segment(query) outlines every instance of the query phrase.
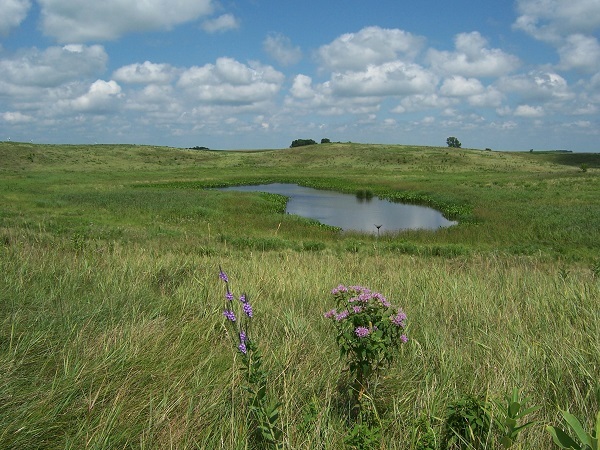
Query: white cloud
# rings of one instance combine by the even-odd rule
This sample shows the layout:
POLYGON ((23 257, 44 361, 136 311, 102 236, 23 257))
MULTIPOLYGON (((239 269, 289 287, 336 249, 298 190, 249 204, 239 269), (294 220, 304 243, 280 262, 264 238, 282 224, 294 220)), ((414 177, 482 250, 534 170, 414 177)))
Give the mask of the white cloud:
POLYGON ((108 57, 103 47, 98 45, 88 46, 72 45, 61 47, 50 47, 43 51, 36 49, 25 50, 10 58, 0 60, 0 71, 1 77, 7 83, 18 86, 27 86, 48 87, 57 86, 63 83, 83 77, 96 75, 104 71, 108 57))
POLYGON ((181 88, 188 94, 199 101, 212 104, 249 105, 270 100, 279 92, 285 76, 271 67, 254 64, 248 66, 230 58, 219 58, 214 65, 210 64, 200 67, 193 67, 186 70, 181 76, 177 84, 181 88))
POLYGON ((487 49, 488 41, 477 32, 458 34, 455 39, 455 52, 441 51, 430 49, 428 53, 428 59, 434 69, 446 74, 456 75, 460 75, 468 77, 497 77, 514 71, 519 65, 519 59, 512 55, 506 53, 499 49, 487 49))
POLYGON ((315 93, 312 87, 312 79, 308 76, 302 74, 298 74, 294 79, 293 84, 290 90, 291 95, 298 99, 306 99, 314 97, 315 93))
POLYGON ((212 12, 212 0, 146 0, 141 4, 135 1, 127 0, 104 0, 100 1, 78 0, 38 0, 41 7, 42 28, 45 33, 64 43, 73 42, 77 43, 102 40, 113 40, 129 32, 161 30, 167 30, 179 24, 195 20, 212 12))
POLYGON ((550 42, 555 41, 562 36, 578 33, 591 33, 600 27, 600 2, 596 0, 517 0, 517 9, 520 14, 513 26, 530 34, 537 39, 550 42))
POLYGON ((113 80, 107 82, 102 80, 96 80, 90 87, 87 93, 77 98, 70 102, 71 106, 78 111, 96 113, 103 113, 108 111, 113 108, 115 100, 120 97, 121 91, 121 87, 113 80))
POLYGON ((574 34, 567 37, 563 43, 559 47, 560 63, 560 67, 565 70, 574 69, 586 72, 592 72, 597 71, 600 67, 600 45, 598 41, 595 37, 578 34, 574 34))
POLYGON ((25 123, 31 122, 34 120, 32 116, 23 114, 24 113, 18 112, 4 112, 1 116, 3 120, 12 124, 25 123))
POLYGON ((391 111, 394 113, 401 113, 426 110, 431 109, 440 109, 447 108, 457 103, 459 101, 454 98, 440 96, 435 93, 430 94, 419 94, 408 96, 402 99, 401 103, 391 111))
POLYGON ((238 29, 240 25, 238 19, 234 15, 230 14, 224 14, 214 19, 207 20, 202 23, 202 29, 208 33, 214 33, 223 32, 235 29, 238 29))
POLYGON ((20 25, 21 23, 26 17, 31 6, 31 2, 28 0, 0 0, 0 11, 2 11, 0 15, 0 35, 7 35, 10 31, 12 29, 20 25))
POLYGON ((496 108, 500 107, 504 99, 504 95, 498 90, 494 87, 488 86, 484 92, 477 94, 471 95, 468 99, 468 103, 473 106, 478 107, 489 107, 496 108))
POLYGON ((472 78, 467 78, 460 76, 453 76, 446 79, 440 88, 440 94, 448 96, 470 96, 480 94, 484 91, 484 87, 478 79, 472 78))
POLYGON ((503 78, 497 82, 498 89, 507 94, 516 93, 528 100, 545 101, 565 101, 574 98, 574 94, 570 89, 566 80, 561 76, 555 72, 543 71, 531 71, 531 72, 510 77, 503 78))
POLYGON ((152 84, 162 84, 169 83, 173 78, 175 74, 175 69, 171 66, 167 64, 157 64, 146 61, 141 64, 138 63, 124 66, 116 70, 113 75, 113 79, 120 82, 127 83, 152 84))
POLYGON ((317 53, 319 60, 324 67, 334 71, 353 70, 361 70, 370 65, 377 65, 396 60, 400 58, 411 60, 419 53, 424 44, 424 38, 420 37, 399 29, 385 29, 378 27, 367 27, 356 33, 345 34, 336 39, 331 43, 320 47, 317 53))
POLYGON ((346 96, 396 96, 432 92, 439 81, 434 75, 417 64, 394 61, 375 66, 375 65, 368 66, 366 70, 354 72, 334 73, 331 80, 331 87, 335 95, 346 96))
POLYGON ((294 46, 289 38, 279 33, 277 33, 268 35, 263 44, 264 50, 274 59, 282 65, 286 66, 294 64, 298 62, 302 59, 302 52, 299 46, 294 46))
POLYGON ((538 118, 544 116, 544 109, 540 106, 520 105, 514 110, 514 115, 519 117, 534 118, 538 118))

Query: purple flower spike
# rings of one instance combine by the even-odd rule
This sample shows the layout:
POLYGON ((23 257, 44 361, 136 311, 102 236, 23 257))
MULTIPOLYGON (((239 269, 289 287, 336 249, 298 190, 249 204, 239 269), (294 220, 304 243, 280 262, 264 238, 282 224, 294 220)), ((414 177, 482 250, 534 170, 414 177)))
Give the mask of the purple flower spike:
POLYGON ((253 312, 250 303, 245 302, 247 303, 243 303, 243 310, 246 315, 250 318, 254 317, 253 316, 253 312))
POLYGON ((223 314, 229 321, 234 322, 236 321, 236 318, 234 312, 230 310, 225 310, 223 313, 223 314))
POLYGON ((355 333, 359 338, 363 338, 369 335, 370 333, 370 332, 369 328, 361 326, 360 326, 355 329, 355 333))
POLYGON ((247 303, 248 301, 246 297, 246 294, 242 294, 239 299, 241 303, 247 303))
POLYGON ((238 345, 238 349, 242 354, 246 355, 247 353, 247 348, 244 342, 242 342, 238 345))
POLYGON ((232 293, 228 291, 225 296, 228 301, 232 301, 234 297, 232 293))
POLYGON ((219 278, 222 280, 226 283, 228 283, 228 277, 226 273, 220 268, 219 269, 219 278))
POLYGON ((241 343, 243 343, 247 342, 247 336, 245 332, 243 330, 239 332, 239 338, 241 343))
POLYGON ((408 342, 408 337, 405 335, 401 335, 400 338, 401 342, 404 343, 408 342))

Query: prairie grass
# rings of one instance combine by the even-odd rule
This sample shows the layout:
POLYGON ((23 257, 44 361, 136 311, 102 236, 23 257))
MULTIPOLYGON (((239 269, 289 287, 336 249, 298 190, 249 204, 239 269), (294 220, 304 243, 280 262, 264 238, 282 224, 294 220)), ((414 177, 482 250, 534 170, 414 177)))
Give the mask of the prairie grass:
POLYGON ((223 291, 218 275, 219 264, 229 273, 232 290, 249 293, 255 312, 254 338, 258 339, 270 377, 270 389, 280 401, 285 449, 343 449, 348 413, 344 395, 345 365, 339 358, 333 330, 321 314, 333 306, 330 290, 339 284, 361 284, 381 292, 407 312, 409 342, 377 386, 373 396, 383 424, 383 449, 417 449, 427 421, 439 437, 447 404, 469 394, 499 399, 517 387, 541 409, 534 416, 541 424, 525 431, 518 441, 525 449, 552 448, 543 424, 558 424, 558 408, 568 409, 582 419, 588 429, 600 406, 600 281, 598 277, 599 220, 597 159, 590 156, 586 173, 562 160, 570 155, 516 154, 392 146, 327 146, 327 150, 248 152, 198 152, 159 148, 111 146, 74 147, 0 144, 0 369, 0 449, 167 448, 248 449, 246 414, 236 356, 222 319, 223 291), (283 213, 281 198, 198 189, 191 186, 276 178, 285 182, 291 169, 307 161, 314 175, 296 180, 345 190, 370 189, 376 194, 393 190, 418 192, 443 204, 468 205, 477 220, 435 233, 419 231, 376 236, 341 233, 283 213), (378 176, 363 176, 371 163, 378 176))

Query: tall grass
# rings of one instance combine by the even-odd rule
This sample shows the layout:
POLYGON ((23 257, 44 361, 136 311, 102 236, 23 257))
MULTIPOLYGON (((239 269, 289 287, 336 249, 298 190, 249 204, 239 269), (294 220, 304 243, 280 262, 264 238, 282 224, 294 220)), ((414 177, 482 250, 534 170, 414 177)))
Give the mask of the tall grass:
POLYGON ((233 290, 249 292, 255 312, 254 337, 259 340, 273 392, 280 401, 285 449, 343 449, 348 413, 343 390, 345 361, 340 361, 333 331, 321 314, 332 307, 329 290, 339 284, 362 284, 382 293, 408 313, 410 339, 373 396, 383 424, 383 449, 417 449, 428 422, 437 436, 442 430, 446 405, 469 394, 501 398, 516 386, 540 408, 533 417, 542 423, 519 436, 524 448, 551 448, 543 423, 557 423, 559 406, 589 422, 600 407, 600 282, 598 276, 598 166, 593 156, 584 159, 590 168, 584 174, 564 155, 513 154, 394 146, 340 145, 274 152, 199 152, 132 146, 34 146, 27 144, 0 144, 0 412, 0 449, 173 448, 248 449, 247 411, 240 385, 242 381, 222 317, 222 285, 217 277, 219 264, 229 272, 233 290), (268 179, 333 188, 351 193, 368 188, 376 194, 410 191, 440 204, 467 206, 477 220, 437 232, 414 231, 383 235, 344 234, 282 212, 281 197, 202 190, 202 186, 268 179), (308 166, 312 175, 290 179, 289 173, 308 166), (378 176, 364 178, 372 169, 378 176))
MULTIPOLYGON (((260 340, 276 394, 281 401, 286 448, 341 448, 344 435, 343 393, 337 387, 345 363, 338 358, 334 337, 321 313, 330 307, 329 289, 341 282, 368 284, 403 306, 409 316, 411 340, 377 392, 377 400, 384 422, 384 448, 413 449, 419 437, 411 433, 420 417, 429 417, 438 428, 446 403, 468 393, 502 397, 517 385, 542 407, 537 418, 545 422, 556 421, 557 406, 590 418, 599 406, 600 373, 599 284, 588 270, 571 269, 567 274, 550 265, 518 257, 453 259, 324 253, 282 251, 262 253, 234 252, 230 255, 182 257, 175 253, 156 254, 142 249, 117 246, 107 253, 52 252, 24 244, 2 248, 1 368, 5 379, 0 391, 0 448, 245 448, 247 433, 240 381, 221 316, 222 287, 216 277, 218 264, 224 264, 237 285, 253 298, 257 324, 253 332, 260 340)), ((540 426, 525 433, 526 448, 549 448, 549 439, 540 426)))

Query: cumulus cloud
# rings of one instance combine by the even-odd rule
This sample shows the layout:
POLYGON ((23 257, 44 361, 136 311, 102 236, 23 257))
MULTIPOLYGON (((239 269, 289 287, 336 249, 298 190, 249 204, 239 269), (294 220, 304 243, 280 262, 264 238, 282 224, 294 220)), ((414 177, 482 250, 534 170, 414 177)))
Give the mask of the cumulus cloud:
POLYGON ((312 81, 311 77, 302 74, 298 74, 294 79, 292 87, 290 88, 290 92, 292 96, 298 99, 306 99, 314 97, 315 93, 312 85, 312 81))
POLYGON ((543 71, 532 71, 528 73, 504 78, 498 81, 497 85, 500 90, 508 94, 513 93, 521 94, 523 99, 540 101, 557 100, 562 101, 571 99, 575 96, 571 91, 566 80, 561 76, 555 72, 543 71))
POLYGON ((595 37, 578 34, 574 34, 567 37, 563 43, 559 47, 560 63, 560 67, 565 70, 574 69, 584 72, 596 72, 600 67, 600 45, 598 41, 595 37))
POLYGON ((129 32, 134 32, 160 30, 167 30, 179 24, 195 20, 212 12, 212 0, 145 0, 141 6, 138 2, 127 0, 107 0, 92 2, 85 0, 38 0, 41 7, 42 28, 45 33, 63 43, 75 42, 79 43, 102 40, 113 40, 129 32))
POLYGON ((230 14, 224 14, 214 19, 207 20, 202 23, 202 29, 208 33, 214 33, 223 32, 239 28, 240 24, 238 19, 234 15, 230 14))
POLYGON ((440 93, 449 96, 469 96, 479 94, 484 91, 484 86, 478 79, 472 78, 467 78, 460 76, 454 76, 445 80, 440 88, 440 93))
POLYGON ((114 72, 113 77, 114 80, 125 83, 148 84, 162 84, 169 83, 173 78, 175 74, 175 69, 171 66, 167 64, 157 64, 146 61, 141 64, 137 63, 121 67, 114 72))
POLYGON ((371 65, 377 65, 393 61, 400 58, 411 60, 420 52, 425 42, 424 38, 399 29, 386 29, 374 26, 365 28, 356 33, 350 33, 342 35, 331 43, 323 46, 318 49, 317 55, 322 65, 326 68, 337 71, 352 70, 362 70, 371 65))
POLYGON ((499 90, 492 86, 488 86, 485 91, 477 94, 472 95, 468 97, 468 103, 473 106, 478 107, 496 108, 500 107, 505 97, 499 90))
POLYGON ((230 58, 219 58, 215 64, 210 64, 200 67, 192 67, 183 72, 177 84, 181 88, 188 94, 199 101, 211 104, 248 105, 270 100, 279 92, 285 76, 270 66, 265 66, 258 64, 246 65, 230 58))
POLYGON ((96 75, 105 70, 108 57, 103 47, 98 45, 89 46, 75 45, 69 45, 62 47, 50 47, 43 51, 36 49, 25 50, 10 58, 0 60, 0 77, 7 83, 18 86, 27 86, 48 87, 57 86, 63 83, 83 77, 96 75))
POLYGON ((0 35, 6 35, 14 28, 20 25, 21 23, 26 17, 31 6, 30 0, 2 0, 1 5, 2 14, 0 16, 0 35))
POLYGON ((514 115, 519 117, 534 118, 538 118, 544 116, 544 109, 540 106, 531 106, 526 104, 524 105, 518 105, 514 112, 514 115))
POLYGON ((537 39, 551 42, 557 40, 559 37, 577 33, 591 33, 600 27, 600 3, 596 0, 517 0, 517 11, 520 13, 513 26, 528 33, 537 39))
POLYGON ((401 101, 399 105, 392 109, 392 113, 401 113, 419 111, 433 109, 440 109, 447 108, 459 101, 454 98, 440 96, 436 93, 431 94, 417 94, 405 97, 401 101))
POLYGON ((434 75, 415 63, 405 63, 400 60, 379 65, 370 65, 363 71, 334 73, 331 80, 331 86, 334 94, 342 96, 396 96, 430 92, 434 90, 438 80, 434 75))
POLYGON ((1 114, 2 119, 7 122, 12 124, 27 123, 33 121, 33 117, 29 115, 24 114, 20 112, 12 112, 8 111, 1 114))
POLYGON ((103 113, 109 111, 114 105, 115 100, 119 98, 121 93, 121 87, 113 80, 108 81, 100 80, 96 80, 90 87, 87 93, 73 100, 70 104, 76 111, 95 113, 103 113))
POLYGON ((452 52, 430 49, 428 53, 428 60, 434 69, 442 73, 447 74, 460 75, 468 77, 497 77, 514 71, 519 65, 519 60, 516 56, 508 54, 499 49, 493 49, 487 48, 488 42, 479 32, 471 32, 458 34, 455 39, 455 47, 456 51, 452 52))
POLYGON ((263 47, 267 54, 282 65, 287 66, 297 63, 302 59, 302 52, 299 46, 294 46, 289 38, 279 33, 275 33, 267 36, 263 43, 263 47))

